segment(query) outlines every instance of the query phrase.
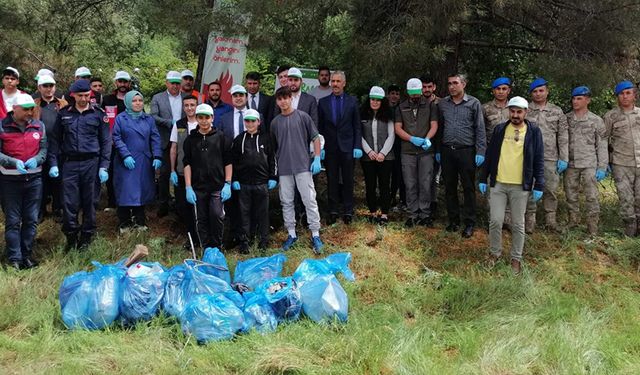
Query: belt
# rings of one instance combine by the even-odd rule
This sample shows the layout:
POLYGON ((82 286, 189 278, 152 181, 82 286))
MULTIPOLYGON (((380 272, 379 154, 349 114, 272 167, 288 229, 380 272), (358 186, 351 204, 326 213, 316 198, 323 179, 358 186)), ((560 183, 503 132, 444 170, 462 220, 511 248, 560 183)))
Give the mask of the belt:
POLYGON ((99 156, 97 154, 93 154, 89 153, 91 154, 83 154, 69 155, 65 156, 65 161, 84 161, 96 158, 99 156))
POLYGON ((450 145, 445 144, 441 145, 452 150, 459 150, 471 148, 475 147, 475 145, 450 145))

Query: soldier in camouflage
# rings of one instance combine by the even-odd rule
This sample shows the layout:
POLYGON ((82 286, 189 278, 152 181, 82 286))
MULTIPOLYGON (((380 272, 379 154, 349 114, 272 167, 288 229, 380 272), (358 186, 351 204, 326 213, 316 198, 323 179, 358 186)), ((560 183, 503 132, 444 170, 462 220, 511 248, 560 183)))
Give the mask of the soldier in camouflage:
POLYGON ((507 106, 508 99, 511 92, 511 80, 505 77, 501 77, 494 80, 491 86, 494 99, 482 105, 487 138, 487 144, 489 144, 493 130, 496 126, 509 120, 509 109, 507 106))
MULTIPOLYGON (((543 199, 543 205, 547 229, 557 232, 559 231, 556 217, 557 203, 557 192, 560 182, 560 176, 568 166, 568 148, 569 141, 567 119, 561 108, 547 101, 549 92, 545 78, 537 78, 530 84, 529 91, 532 99, 526 119, 537 124, 542 131, 544 146, 544 155, 545 187, 543 199)), ((533 233, 536 222, 536 204, 530 199, 525 218, 525 231, 529 234, 533 233)))
POLYGON ((609 145, 609 153, 612 171, 619 199, 621 215, 625 225, 625 235, 635 237, 638 233, 638 218, 640 218, 640 109, 635 105, 637 88, 631 81, 622 81, 616 85, 614 92, 617 97, 618 106, 606 113, 604 117, 605 129, 605 136, 609 145))
POLYGON ((565 173, 564 180, 564 185, 569 211, 569 225, 574 228, 580 224, 580 216, 578 196, 582 186, 585 197, 585 205, 587 216, 586 221, 588 234, 597 235, 600 208, 598 198, 598 182, 605 178, 608 161, 607 141, 604 135, 605 131, 603 119, 588 110, 591 94, 590 88, 585 86, 573 88, 572 95, 572 111, 567 114, 569 138, 569 166, 565 173))

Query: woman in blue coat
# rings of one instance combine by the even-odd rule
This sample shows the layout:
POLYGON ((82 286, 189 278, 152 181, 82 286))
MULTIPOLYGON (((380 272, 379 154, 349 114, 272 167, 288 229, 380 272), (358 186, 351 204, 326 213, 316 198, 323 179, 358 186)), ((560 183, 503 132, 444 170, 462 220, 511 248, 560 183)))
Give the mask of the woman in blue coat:
POLYGON ((162 156, 160 136, 153 118, 143 112, 144 103, 142 94, 134 90, 127 93, 124 99, 126 111, 119 114, 116 118, 112 136, 116 152, 114 163, 114 184, 120 233, 127 232, 131 227, 143 230, 147 230, 145 218, 144 206, 155 199, 154 170, 158 170, 162 164, 161 160, 162 156))

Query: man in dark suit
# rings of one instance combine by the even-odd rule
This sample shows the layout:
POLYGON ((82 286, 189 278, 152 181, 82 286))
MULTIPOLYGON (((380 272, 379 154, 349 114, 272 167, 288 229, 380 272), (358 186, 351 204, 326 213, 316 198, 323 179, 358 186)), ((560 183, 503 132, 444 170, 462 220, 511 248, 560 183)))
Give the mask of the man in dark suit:
POLYGON ((159 200, 160 206, 158 210, 158 216, 161 217, 168 215, 170 192, 169 194, 170 164, 169 154, 170 146, 170 135, 173 125, 180 119, 185 116, 182 107, 182 98, 187 94, 181 93, 181 84, 182 80, 180 72, 175 71, 169 71, 166 76, 166 84, 167 90, 153 96, 151 103, 151 113, 156 123, 161 139, 161 144, 163 155, 162 166, 160 170, 159 185, 159 200))
MULTIPOLYGON (((288 77, 289 87, 292 93, 292 107, 295 109, 300 110, 308 114, 312 119, 317 128, 318 124, 318 106, 315 98, 307 93, 301 92, 302 80, 302 72, 297 68, 293 67, 288 70, 288 77)), ((274 117, 280 114, 280 108, 276 106, 273 116, 274 117)))
POLYGON ((264 120, 261 124, 261 131, 269 135, 269 126, 273 116, 273 110, 275 106, 275 103, 272 96, 264 94, 260 91, 261 79, 261 75, 257 72, 249 72, 245 78, 245 86, 248 92, 247 103, 250 109, 258 110, 264 120))
POLYGON ((361 125, 357 98, 350 95, 345 94, 344 89, 347 80, 343 71, 334 71, 331 76, 332 94, 320 100, 318 108, 319 132, 325 137, 325 163, 327 175, 329 208, 330 214, 328 224, 334 224, 339 213, 338 206, 341 200, 343 204, 342 218, 345 224, 352 223, 354 200, 353 196, 354 180, 354 160, 362 157, 361 140, 361 125), (339 185, 341 176, 342 186, 339 185))

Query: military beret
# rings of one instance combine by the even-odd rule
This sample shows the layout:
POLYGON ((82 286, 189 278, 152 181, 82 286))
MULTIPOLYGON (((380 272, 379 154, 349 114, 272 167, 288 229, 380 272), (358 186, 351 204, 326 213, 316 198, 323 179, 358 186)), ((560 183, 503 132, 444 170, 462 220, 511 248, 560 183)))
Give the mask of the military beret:
POLYGON ((528 93, 529 92, 530 93, 535 89, 541 86, 545 86, 548 83, 544 78, 538 77, 530 84, 528 93))
POLYGON ((586 86, 578 86, 580 87, 575 87, 572 91, 572 97, 579 96, 591 96, 591 92, 589 88, 586 86))
POLYGON ((497 88, 499 86, 504 85, 511 86, 511 81, 509 78, 505 77, 499 77, 492 82, 491 87, 493 89, 497 88))
POLYGON ((85 79, 79 79, 72 84, 70 88, 70 92, 74 93, 83 92, 87 92, 91 91, 89 82, 85 79))
POLYGON ((628 89, 635 88, 635 85, 630 81, 626 80, 618 83, 615 87, 614 91, 615 95, 619 95, 622 91, 628 89))

